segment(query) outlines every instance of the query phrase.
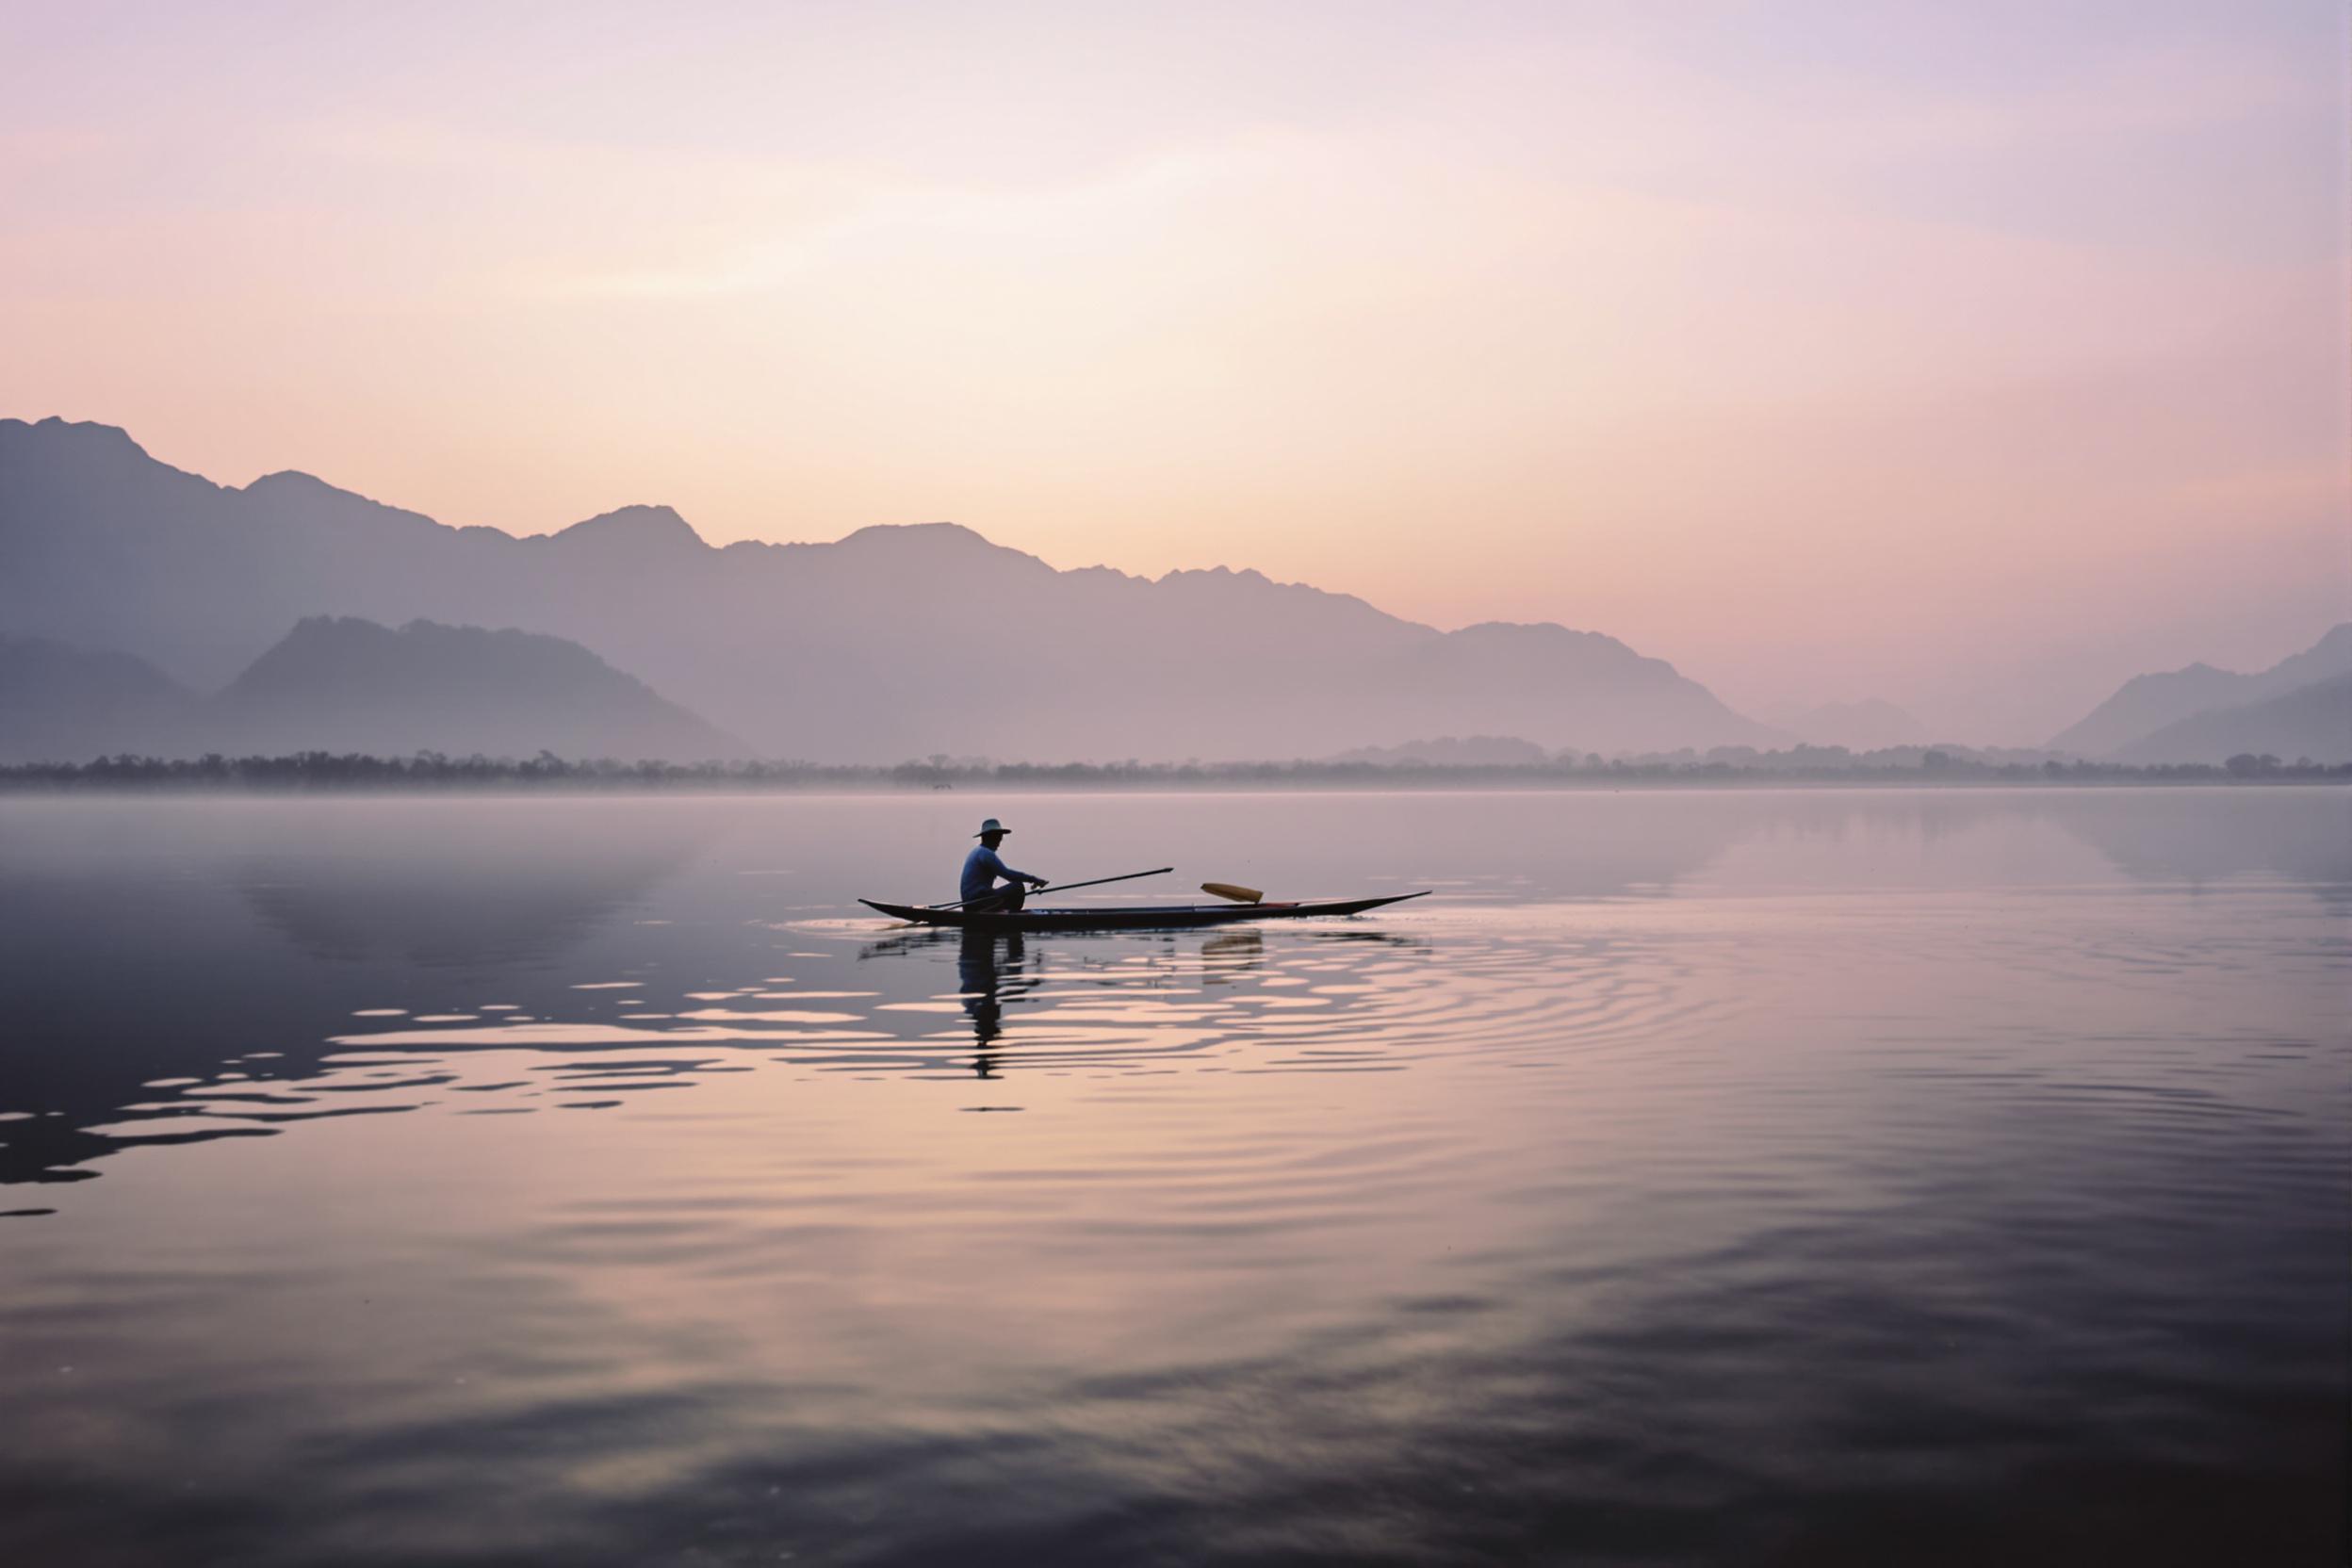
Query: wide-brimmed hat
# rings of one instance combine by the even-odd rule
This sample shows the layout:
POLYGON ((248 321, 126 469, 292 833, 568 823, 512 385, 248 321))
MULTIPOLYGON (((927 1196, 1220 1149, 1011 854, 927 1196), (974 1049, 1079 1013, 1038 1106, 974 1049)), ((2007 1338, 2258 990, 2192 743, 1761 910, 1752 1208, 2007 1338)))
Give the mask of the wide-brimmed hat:
POLYGON ((1008 834, 1011 830, 1003 826, 998 819, 991 817, 984 820, 981 829, 973 835, 976 839, 992 834, 1008 834))

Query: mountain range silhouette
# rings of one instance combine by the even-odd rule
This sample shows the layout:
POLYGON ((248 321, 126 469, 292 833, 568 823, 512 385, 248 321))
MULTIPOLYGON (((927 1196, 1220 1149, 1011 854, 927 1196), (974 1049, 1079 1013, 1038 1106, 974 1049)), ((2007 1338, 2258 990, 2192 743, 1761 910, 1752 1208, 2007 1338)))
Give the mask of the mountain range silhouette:
MULTIPOLYGON (((1100 566, 1063 571, 952 523, 867 527, 831 543, 710 545, 670 507, 628 505, 539 537, 446 524, 286 471, 230 488, 155 461, 120 428, 0 418, 0 760, 68 760, 122 749, 183 755, 235 747, 696 759, 725 755, 873 764, 937 755, 1050 761, 1406 757, 1466 735, 1536 755, 1779 746, 1793 737, 1733 711, 1704 687, 1609 636, 1554 625, 1489 623, 1443 633, 1346 596, 1224 567, 1144 578, 1100 566)), ((2352 743, 2328 695, 2287 696, 2352 672, 2352 624, 2267 671, 2241 675, 2202 665, 2136 678, 2049 744, 2055 753, 2135 761, 2221 761, 2226 736, 2285 758, 2352 759, 2352 743), (2256 718, 2191 722, 2256 707, 2256 718)), ((1833 703, 1789 721, 1797 733, 1867 748, 1925 739, 1899 708, 1833 703)))
POLYGON ((1387 614, 1356 598, 1222 567, 1147 579, 1099 566, 1063 572, 951 523, 865 528, 831 544, 709 546, 668 507, 627 506, 543 537, 448 526, 290 472, 227 488, 155 461, 119 428, 0 419, 0 630, 140 658, 178 684, 204 693, 226 686, 296 625, 317 616, 522 629, 575 642, 729 733, 753 753, 822 761, 887 761, 937 753, 1063 760, 1310 757, 1452 733, 1516 734, 1545 747, 1621 752, 1773 742, 1776 733, 1733 711, 1695 681, 1605 635, 1550 625, 1485 624, 1447 633, 1387 614))
POLYGON ((2050 749, 2128 761, 2218 761, 2236 751, 2269 752, 2289 760, 2304 756, 2327 762, 2352 760, 2352 726, 2340 721, 2342 699, 2317 690, 2352 674, 2352 622, 2336 626, 2311 647, 2263 671, 2239 674, 2202 664, 2133 678, 2078 723, 2050 740, 2050 749))
POLYGON ((2167 725, 2115 751, 2114 760, 2126 762, 2164 762, 2181 760, 2222 760, 2236 755, 2272 756, 2290 762, 2306 758, 2328 765, 2352 760, 2352 674, 2294 687, 2281 694, 2244 704, 2204 710, 2167 725))
POLYGON ((357 618, 316 617, 304 620, 215 695, 196 694, 130 655, 83 649, 43 639, 0 638, 0 762, 69 760, 128 751, 145 755, 283 755, 302 752, 471 755, 692 760, 743 756, 744 745, 572 642, 537 634, 414 622, 397 630, 357 618))

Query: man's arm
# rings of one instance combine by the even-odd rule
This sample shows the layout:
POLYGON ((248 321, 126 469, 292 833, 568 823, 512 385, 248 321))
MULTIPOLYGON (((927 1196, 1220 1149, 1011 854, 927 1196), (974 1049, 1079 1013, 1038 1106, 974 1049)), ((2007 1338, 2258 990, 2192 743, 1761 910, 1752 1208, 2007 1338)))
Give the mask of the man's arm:
POLYGON ((1008 881, 1028 883, 1039 887, 1048 886, 1048 879, 1021 872, 1007 866, 997 853, 983 846, 980 853, 987 858, 983 863, 988 870, 992 877, 1001 877, 1008 881))

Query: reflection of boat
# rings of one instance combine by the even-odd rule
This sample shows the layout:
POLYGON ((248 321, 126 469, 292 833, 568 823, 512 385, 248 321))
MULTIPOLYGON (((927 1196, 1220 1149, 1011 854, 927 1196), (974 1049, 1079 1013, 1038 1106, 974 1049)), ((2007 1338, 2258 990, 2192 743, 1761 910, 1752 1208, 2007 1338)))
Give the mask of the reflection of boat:
POLYGON ((1263 935, 1252 929, 1226 933, 1205 939, 1200 950, 1201 958, 1234 967, 1250 967, 1262 956, 1264 945, 1263 935))
POLYGON ((902 906, 863 899, 858 901, 882 913, 910 923, 1004 932, 1025 931, 1185 927, 1272 919, 1350 915, 1428 894, 1424 892, 1340 901, 1178 906, 1030 908, 1010 912, 902 906))

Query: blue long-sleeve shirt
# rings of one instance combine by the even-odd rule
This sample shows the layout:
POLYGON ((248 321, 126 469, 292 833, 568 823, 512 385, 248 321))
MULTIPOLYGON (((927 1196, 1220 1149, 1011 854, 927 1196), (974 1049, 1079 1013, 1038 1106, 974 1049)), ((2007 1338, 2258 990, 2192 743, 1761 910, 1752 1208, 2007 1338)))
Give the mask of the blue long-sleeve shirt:
POLYGON ((966 901, 985 896, 995 890, 999 877, 1013 883, 1032 882, 1039 879, 1007 867, 994 850, 981 844, 971 851, 964 863, 961 875, 961 898, 966 901))

